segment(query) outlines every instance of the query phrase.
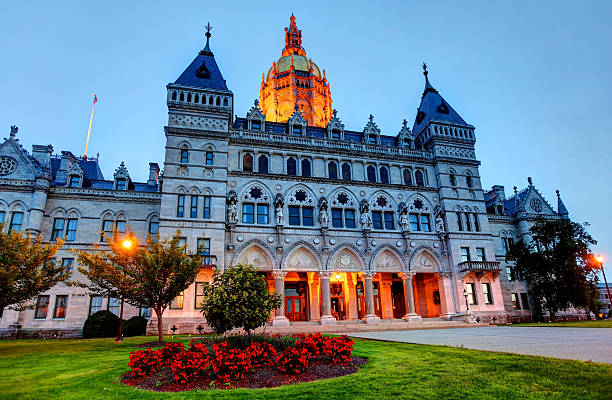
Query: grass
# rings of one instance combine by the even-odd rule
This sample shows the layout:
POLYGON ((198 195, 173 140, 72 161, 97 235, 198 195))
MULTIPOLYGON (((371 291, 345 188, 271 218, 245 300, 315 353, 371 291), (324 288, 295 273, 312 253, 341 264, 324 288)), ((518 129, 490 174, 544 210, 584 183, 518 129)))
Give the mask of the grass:
MULTIPOLYGON (((467 398, 490 399, 597 399, 609 397, 612 392, 612 365, 538 357, 497 353, 456 348, 357 340, 354 355, 369 357, 370 361, 358 373, 337 378, 272 389, 244 390, 218 390, 177 393, 153 393, 126 386, 119 382, 120 375, 127 371, 128 352, 137 344, 152 340, 151 337, 128 338, 123 344, 116 344, 110 339, 72 340, 32 340, 0 341, 0 399, 210 399, 305 399, 309 398, 340 399, 377 399, 391 397, 414 399, 462 399, 467 398)), ((189 338, 179 338, 186 343, 189 338)))
POLYGON ((527 323, 520 323, 509 325, 512 326, 523 326, 521 327, 530 326, 553 327, 563 327, 586 328, 612 328, 612 319, 605 320, 598 320, 570 321, 557 322, 527 323))

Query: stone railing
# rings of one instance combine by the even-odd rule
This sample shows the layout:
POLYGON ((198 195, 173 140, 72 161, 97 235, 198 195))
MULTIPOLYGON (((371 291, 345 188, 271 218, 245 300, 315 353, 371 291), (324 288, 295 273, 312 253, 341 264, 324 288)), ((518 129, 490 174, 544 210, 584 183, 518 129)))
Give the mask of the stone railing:
POLYGON ((242 139, 257 140, 261 141, 293 144, 347 150, 360 151, 372 153, 395 155, 430 159, 433 157, 431 152, 418 150, 414 150, 397 147, 375 145, 339 140, 333 140, 308 136, 302 136, 287 134, 279 134, 270 132, 243 130, 231 130, 231 138, 242 139))
POLYGON ((497 272, 501 271, 500 262, 496 261, 465 261, 458 264, 459 270, 461 272, 479 271, 482 272, 497 272))

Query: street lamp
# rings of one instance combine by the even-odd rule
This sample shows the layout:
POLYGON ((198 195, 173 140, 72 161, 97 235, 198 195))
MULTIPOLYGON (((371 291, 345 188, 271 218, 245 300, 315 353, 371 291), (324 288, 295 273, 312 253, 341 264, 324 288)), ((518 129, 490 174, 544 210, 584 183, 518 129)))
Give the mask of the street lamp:
POLYGON ((470 311, 469 306, 468 297, 468 293, 466 289, 464 287, 463 295, 465 299, 466 307, 467 311, 470 311))
MULTIPOLYGON (((120 311, 120 321, 118 329, 117 337, 115 340, 116 344, 118 342, 123 342, 122 331, 123 312, 124 308, 124 300, 125 299, 121 298, 120 311)), ((124 239, 122 243, 121 243, 123 248, 127 251, 131 250, 133 246, 133 242, 129 237, 124 239)))
POLYGON ((612 308, 612 298, 610 294, 610 291, 606 278, 603 265, 604 258, 602 255, 598 255, 594 258, 599 262, 605 285, 608 296, 609 308, 612 308))

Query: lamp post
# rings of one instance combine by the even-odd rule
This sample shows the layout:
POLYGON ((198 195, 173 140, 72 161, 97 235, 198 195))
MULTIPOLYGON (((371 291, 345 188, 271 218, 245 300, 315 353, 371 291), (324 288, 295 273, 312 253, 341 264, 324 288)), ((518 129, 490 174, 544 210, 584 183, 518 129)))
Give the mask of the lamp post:
MULTIPOLYGON (((124 300, 122 296, 120 306, 120 321, 118 329, 117 337, 115 340, 116 344, 118 342, 123 342, 122 331, 123 314, 124 308, 124 300)), ((122 246, 126 252, 130 252, 133 246, 133 242, 130 238, 126 238, 122 243, 122 246)))
POLYGON ((603 276, 606 289, 608 295, 609 309, 612 308, 612 298, 610 294, 610 291, 606 278, 603 265, 604 258, 602 255, 598 255, 594 258, 599 262, 601 270, 603 276))
POLYGON ((465 299, 466 304, 466 308, 468 312, 470 311, 469 306, 468 297, 468 293, 466 289, 464 287, 463 295, 465 299))

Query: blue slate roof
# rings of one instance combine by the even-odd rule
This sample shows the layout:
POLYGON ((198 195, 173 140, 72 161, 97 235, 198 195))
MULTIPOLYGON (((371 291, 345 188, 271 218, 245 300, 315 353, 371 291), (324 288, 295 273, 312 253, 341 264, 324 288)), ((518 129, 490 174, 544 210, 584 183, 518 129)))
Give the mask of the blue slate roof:
POLYGON ((228 90, 225 79, 223 77, 215 60, 212 52, 207 51, 208 47, 206 49, 201 51, 187 68, 174 83, 177 84, 201 88, 223 90, 228 90))
POLYGON ((412 131, 414 135, 418 135, 427 125, 431 121, 436 121, 449 123, 455 125, 459 125, 467 127, 473 127, 466 123, 459 115, 442 97, 439 93, 430 83, 427 76, 427 72, 425 72, 425 78, 426 82, 425 87, 415 120, 412 131))
POLYGON ((513 215, 517 212, 516 207, 516 196, 518 196, 520 206, 524 205, 524 202, 527 195, 528 191, 529 188, 526 188, 514 195, 508 199, 507 198, 504 205, 505 213, 508 215, 513 215))

